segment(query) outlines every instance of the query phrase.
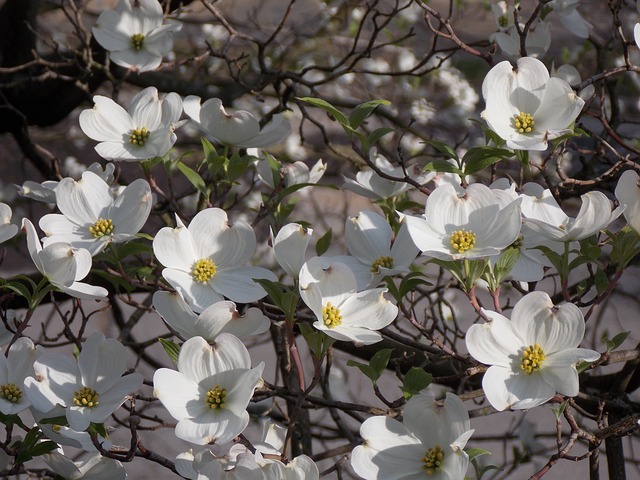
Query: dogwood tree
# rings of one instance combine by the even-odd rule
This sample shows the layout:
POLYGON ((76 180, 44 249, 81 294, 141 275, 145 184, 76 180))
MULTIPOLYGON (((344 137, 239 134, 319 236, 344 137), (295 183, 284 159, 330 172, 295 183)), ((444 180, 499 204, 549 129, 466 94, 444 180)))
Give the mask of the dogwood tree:
POLYGON ((640 2, 580 0, 490 1, 352 0, 1 0, 0 5, 0 147, 4 160, 0 187, 0 348, 0 475, 9 478, 371 479, 633 478, 640 465, 635 456, 640 418, 638 255, 640 251, 640 2))

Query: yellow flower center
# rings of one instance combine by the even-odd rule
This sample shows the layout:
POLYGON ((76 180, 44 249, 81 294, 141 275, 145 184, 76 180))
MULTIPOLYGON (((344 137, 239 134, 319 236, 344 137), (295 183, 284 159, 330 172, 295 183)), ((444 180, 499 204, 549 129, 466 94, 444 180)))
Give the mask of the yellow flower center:
POLYGON ((55 424, 52 425, 52 429, 54 432, 58 432, 61 431, 62 428, 61 425, 55 424))
POLYGON ((422 459, 423 464, 422 469, 430 476, 437 472, 441 470, 444 457, 444 453, 439 445, 436 445, 435 447, 428 450, 422 459))
POLYGON ((540 369, 546 357, 545 353, 537 343, 532 345, 525 349, 522 355, 521 360, 521 368, 525 373, 530 375, 540 369))
POLYGON ((333 306, 331 302, 329 302, 322 308, 323 317, 323 321, 326 326, 330 328, 333 328, 342 324, 342 316, 339 309, 333 306))
POLYGON ((95 222, 93 226, 89 227, 89 231, 92 236, 96 238, 99 238, 104 236, 109 235, 113 232, 114 228, 113 224, 111 219, 105 219, 101 217, 95 222))
POLYGON ((508 23, 508 19, 506 15, 501 15, 498 19, 498 23, 500 27, 507 27, 509 22, 508 23))
POLYGON ((99 400, 99 396, 95 390, 88 387, 84 387, 77 391, 74 391, 74 395, 73 399, 74 403, 78 406, 82 406, 91 408, 95 406, 99 405, 98 398, 99 400))
POLYGON ((137 128, 132 130, 129 136, 129 140, 131 144, 138 146, 143 146, 150 135, 150 133, 145 126, 141 128, 137 128))
POLYGON ((19 402, 23 395, 21 389, 14 384, 4 384, 0 386, 0 395, 11 403, 15 403, 19 402))
POLYGON ((212 389, 208 390, 206 396, 206 402, 210 408, 216 410, 221 410, 223 407, 224 409, 227 392, 227 388, 221 388, 218 384, 212 389))
POLYGON ((531 114, 522 112, 518 114, 514 115, 513 125, 515 129, 518 133, 531 133, 534 127, 535 122, 531 114))
POLYGON ((145 37, 142 33, 138 33, 131 36, 130 41, 131 48, 136 51, 138 51, 142 49, 144 45, 144 41, 145 37))
POLYGON ((385 268, 389 269, 393 268, 393 257, 389 256, 382 256, 375 260, 372 264, 370 270, 373 273, 378 273, 381 268, 385 268))
POLYGON ((215 275, 217 270, 216 265, 209 258, 198 260, 195 264, 192 271, 192 275, 195 281, 202 283, 206 283, 212 279, 215 275))
POLYGON ((450 242, 453 248, 459 252, 459 253, 463 253, 471 249, 475 246, 476 240, 476 236, 474 232, 462 229, 456 231, 451 234, 450 238, 450 242))

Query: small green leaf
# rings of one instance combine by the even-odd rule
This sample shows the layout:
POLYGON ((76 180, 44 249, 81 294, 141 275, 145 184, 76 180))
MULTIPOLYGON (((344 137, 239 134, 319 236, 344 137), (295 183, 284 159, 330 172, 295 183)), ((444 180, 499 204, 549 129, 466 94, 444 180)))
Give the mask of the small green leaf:
POLYGON ((444 160, 433 160, 423 167, 423 171, 427 170, 436 172, 445 173, 454 173, 463 176, 464 172, 454 165, 448 161, 444 160))
POLYGON ((371 359, 369 365, 351 360, 346 361, 348 366, 354 366, 360 369, 362 373, 370 379, 374 386, 386 368, 391 356, 393 349, 383 349, 375 353, 371 359))
POLYGON ((35 445, 28 451, 28 455, 33 458, 43 455, 57 449, 59 445, 52 441, 48 440, 40 442, 35 445))
POLYGON ((400 388, 405 398, 408 399, 414 395, 418 394, 421 391, 429 386, 432 380, 432 375, 421 368, 417 367, 412 367, 407 373, 404 378, 403 386, 400 388))
POLYGON ((180 351, 180 346, 172 341, 162 338, 157 338, 171 360, 176 364, 177 364, 180 351))
POLYGON ((230 159, 229 159, 227 172, 228 178, 232 182, 244 175, 248 168, 249 168, 249 164, 253 161, 254 157, 250 156, 240 156, 236 150, 230 159))
POLYGON ((598 267, 596 271, 595 278, 595 284, 597 293, 600 294, 604 293, 609 287, 609 279, 606 273, 599 267, 598 267))
POLYGON ((276 282, 266 279, 253 279, 254 282, 258 283, 262 287, 273 302, 276 305, 284 311, 281 307, 283 302, 282 301, 283 297, 284 289, 283 285, 278 282, 276 282))
POLYGON ((177 164, 178 169, 197 190, 201 193, 206 194, 206 186, 204 181, 202 177, 195 171, 183 163, 180 160, 177 164))
POLYGON ((471 448, 467 450, 465 450, 465 451, 469 457, 470 462, 471 461, 478 457, 486 455, 491 455, 493 454, 489 451, 485 450, 481 448, 471 448))
POLYGON ((395 130, 391 128, 386 127, 378 128, 368 135, 365 142, 366 146, 363 147, 363 149, 368 150, 372 146, 376 144, 379 140, 385 136, 390 133, 395 132, 395 130))
POLYGON ((558 407, 552 407, 551 410, 554 414, 557 420, 559 421, 568 403, 568 400, 564 400, 558 407))
POLYGON ((528 150, 515 150, 515 154, 518 159, 524 166, 528 167, 529 165, 529 154, 528 150))
POLYGON ((437 140, 429 140, 424 142, 432 147, 436 150, 451 159, 460 160, 457 154, 453 148, 445 143, 437 140))
POLYGON ((398 292, 400 298, 406 296, 409 292, 413 290, 420 285, 429 286, 434 285, 425 279, 425 275, 421 272, 413 272, 406 275, 402 280, 399 287, 398 292))
POLYGON ((623 342, 627 339, 631 332, 629 331, 619 333, 612 338, 614 339, 608 339, 606 333, 601 340, 606 344, 607 348, 607 353, 615 350, 621 346, 623 342))
POLYGON ((475 147, 468 150, 463 157, 464 171, 464 175, 469 175, 474 174, 501 160, 510 158, 514 155, 512 151, 504 149, 492 147, 475 147))
POLYGON ((349 125, 349 121, 345 115, 332 105, 326 101, 322 99, 309 97, 299 97, 298 100, 305 102, 322 109, 331 115, 340 123, 347 126, 349 125))
POLYGON ((377 100, 372 100, 358 105, 354 108, 349 116, 349 124, 354 130, 360 127, 365 118, 367 118, 378 106, 383 105, 387 106, 391 104, 388 100, 379 99, 377 100))
POLYGON ((520 256, 520 249, 512 247, 508 248, 503 252, 493 268, 493 273, 496 281, 499 285, 506 278, 514 267, 518 260, 520 256))
POLYGON ((315 249, 318 256, 322 256, 329 249, 332 239, 332 229, 330 228, 322 237, 318 239, 315 249))

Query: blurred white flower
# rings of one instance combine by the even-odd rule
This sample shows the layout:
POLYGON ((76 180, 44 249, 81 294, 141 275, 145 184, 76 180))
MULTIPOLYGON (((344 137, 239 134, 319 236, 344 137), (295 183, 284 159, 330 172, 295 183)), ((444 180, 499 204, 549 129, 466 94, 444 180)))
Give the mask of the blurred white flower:
POLYGON ((587 39, 589 36, 589 32, 594 26, 585 20, 577 9, 580 0, 553 0, 547 5, 550 7, 557 13, 561 22, 566 29, 568 31, 583 39, 587 39))
POLYGON ((34 370, 33 365, 39 356, 40 352, 28 337, 20 337, 11 346, 7 355, 0 355, 0 412, 5 415, 14 415, 30 407, 31 403, 25 395, 23 391, 25 378, 34 375, 34 370))
POLYGON ((528 294, 515 304, 510 320, 498 313, 487 310, 483 311, 489 319, 487 323, 471 325, 466 335, 466 343, 469 353, 477 360, 490 366, 483 376, 483 388, 488 401, 499 411, 507 409, 529 409, 545 403, 557 393, 573 397, 579 393, 579 383, 576 365, 581 361, 594 362, 601 356, 595 351, 578 347, 584 336, 585 330, 584 318, 579 308, 570 302, 555 307, 548 294, 539 290, 528 294))
POLYGON ((509 9, 506 1, 502 0, 492 4, 491 7, 494 18, 497 28, 501 31, 505 31, 514 25, 514 20, 513 9, 509 9))
POLYGON ((431 478, 435 480, 464 480, 469 464, 469 457, 463 449, 474 431, 470 429, 469 416, 462 401, 454 394, 447 392, 443 407, 439 407, 429 394, 422 393, 411 398, 405 405, 403 423, 386 416, 376 416, 368 418, 360 427, 360 435, 365 441, 353 450, 351 457, 351 465, 356 473, 367 480, 412 479, 431 478))
POLYGON ((173 33, 181 29, 181 24, 174 22, 163 24, 163 12, 160 3, 156 0, 121 0, 115 10, 105 10, 99 16, 96 24, 92 29, 92 33, 99 44, 110 52, 110 60, 119 65, 140 72, 153 70, 160 66, 163 56, 167 55, 173 48, 173 33))
POLYGON ((75 462, 65 456, 62 447, 43 455, 42 458, 57 475, 67 480, 124 480, 127 476, 125 469, 120 462, 114 459, 103 457, 100 453, 96 452, 85 456, 81 461, 75 462))
POLYGON ((244 303, 254 302, 267 294, 259 284, 253 281, 254 278, 278 280, 274 273, 264 268, 244 265, 251 261, 256 249, 255 233, 250 225, 242 220, 235 221, 233 225, 229 224, 226 212, 218 208, 210 208, 201 211, 194 217, 187 228, 176 215, 176 228, 164 227, 159 231, 153 241, 154 254, 164 267, 162 276, 179 292, 194 311, 201 312, 209 306, 226 298, 235 302, 244 303))
POLYGON ((232 111, 225 109, 220 99, 214 98, 207 100, 201 105, 201 98, 196 96, 187 96, 184 100, 183 105, 185 113, 191 118, 208 137, 223 145, 249 148, 254 147, 262 148, 281 142, 290 130, 290 124, 281 113, 274 115, 270 122, 261 128, 258 119, 251 113, 241 110, 232 111))
POLYGON ((127 396, 137 391, 142 386, 143 378, 138 372, 122 376, 127 368, 127 357, 125 347, 115 339, 106 339, 102 333, 96 331, 86 339, 77 360, 58 353, 43 353, 34 364, 35 376, 25 379, 26 394, 34 408, 44 413, 50 412, 58 405, 66 407, 65 414, 69 425, 74 431, 85 431, 91 423, 103 423, 125 401, 127 396))
POLYGON ((509 61, 500 62, 490 70, 483 81, 482 92, 487 106, 481 115, 492 130, 505 140, 508 148, 520 150, 547 150, 548 141, 572 132, 571 126, 584 106, 584 101, 574 93, 570 86, 565 80, 556 77, 550 78, 548 70, 541 61, 531 57, 523 57, 518 60, 515 69, 509 61))
POLYGON ((148 219, 152 204, 151 188, 145 179, 136 179, 118 195, 114 195, 109 185, 99 176, 89 171, 85 171, 80 182, 68 177, 60 181, 55 189, 57 205, 62 214, 49 214, 42 217, 39 224, 46 236, 44 243, 45 248, 53 243, 67 242, 78 248, 85 248, 93 255, 99 253, 110 243, 120 243, 133 239, 148 219))
POLYGON ((264 480, 264 475, 260 467, 256 462, 254 455, 246 452, 238 455, 232 460, 226 457, 217 457, 209 450, 202 450, 194 455, 191 451, 185 452, 177 456, 175 460, 175 464, 177 472, 184 477, 191 480, 264 480))
POLYGON ((99 95, 93 96, 94 108, 81 111, 79 119, 80 127, 87 136, 99 142, 95 149, 100 156, 108 160, 139 161, 164 156, 178 139, 173 131, 183 123, 177 122, 182 112, 182 100, 177 93, 170 93, 160 99, 156 87, 147 87, 135 95, 130 104, 128 111, 109 98, 99 95))
POLYGON ((615 189, 615 194, 621 205, 625 206, 624 215, 627 222, 634 230, 640 234, 640 176, 634 170, 628 170, 623 173, 619 179, 615 189))
MULTIPOLYGON (((525 47, 528 55, 532 57, 541 57, 545 55, 551 44, 551 34, 549 22, 539 21, 528 33, 525 42, 525 47)), ((506 56, 515 59, 521 57, 520 48, 520 35, 514 26, 507 31, 496 32, 490 35, 490 41, 495 42, 506 56)), ((519 28, 525 28, 522 23, 519 28)))
POLYGON ((4 203, 0 203, 0 244, 14 237, 17 233, 19 229, 18 226, 11 223, 12 211, 11 207, 4 203))
POLYGON ((264 362, 252 369, 249 353, 243 343, 237 337, 223 332, 216 339, 214 344, 210 345, 201 337, 190 338, 182 345, 177 362, 178 371, 162 368, 156 371, 153 378, 154 394, 169 412, 178 422, 174 434, 179 438, 197 444, 204 445, 210 443, 227 443, 244 431, 250 419, 246 409, 254 390, 261 380, 264 362))
MULTIPOLYGON (((565 64, 556 69, 552 67, 551 76, 561 78, 571 85, 575 85, 580 84, 582 80, 579 71, 573 65, 565 64)), ((581 98, 586 101, 594 95, 595 89, 593 85, 588 85, 588 86, 579 91, 578 93, 581 98)))

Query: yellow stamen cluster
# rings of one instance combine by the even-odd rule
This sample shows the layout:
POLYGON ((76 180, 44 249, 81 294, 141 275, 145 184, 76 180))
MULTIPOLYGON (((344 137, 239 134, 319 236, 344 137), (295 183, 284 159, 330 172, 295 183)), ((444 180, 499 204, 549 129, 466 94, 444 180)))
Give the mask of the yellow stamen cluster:
POLYGON ((202 283, 206 283, 212 279, 215 275, 217 270, 216 266, 212 260, 205 258, 197 261, 194 265, 192 271, 192 275, 195 281, 202 283))
POLYGON ((142 49, 144 45, 145 36, 140 33, 138 33, 131 36, 130 41, 131 48, 136 51, 138 51, 142 49))
POLYGON ((13 384, 4 384, 0 386, 0 395, 7 400, 12 403, 17 403, 22 398, 23 394, 20 388, 13 384))
POLYGON ((467 251, 472 249, 475 245, 476 241, 476 236, 474 232, 463 229, 455 231, 451 234, 450 238, 450 242, 453 248, 459 252, 459 253, 463 253, 467 251))
POLYGON ((444 457, 444 453, 439 445, 436 445, 435 447, 428 450, 422 459, 423 464, 422 468, 426 474, 430 476, 437 472, 442 468, 442 464, 444 457))
POLYGON ((327 302, 326 306, 324 306, 322 310, 323 316, 323 321, 326 326, 330 328, 333 328, 342 324, 342 316, 339 308, 334 307, 331 302, 327 302))
POLYGON ((208 389, 206 396, 206 402, 211 409, 217 410, 221 410, 225 405, 227 390, 226 388, 221 388, 218 384, 212 389, 208 389))
POLYGON ((93 226, 89 227, 89 231, 92 236, 96 238, 99 238, 104 236, 109 235, 113 232, 114 226, 111 219, 105 219, 101 217, 95 222, 93 226))
POLYGON ((145 126, 141 128, 137 128, 132 130, 129 136, 129 140, 131 144, 138 146, 143 146, 149 137, 150 133, 145 126))
POLYGON ((73 399, 74 403, 78 406, 82 406, 91 408, 99 405, 99 396, 97 392, 93 389, 88 387, 84 387, 77 391, 74 391, 74 395, 73 399))
POLYGON ((514 115, 514 127, 517 132, 522 133, 528 133, 532 132, 533 128, 534 128, 535 122, 531 114, 523 112, 519 112, 521 113, 514 115))
POLYGON ((393 257, 389 256, 382 256, 375 260, 372 264, 370 270, 373 273, 378 273, 381 267, 389 269, 393 268, 393 257))
POLYGON ((508 26, 508 19, 506 15, 501 15, 498 19, 498 23, 500 27, 504 28, 508 26))
POLYGON ((525 349, 522 355, 521 360, 521 369, 527 374, 532 374, 540 369, 546 357, 545 353, 537 343, 532 345, 525 349))

